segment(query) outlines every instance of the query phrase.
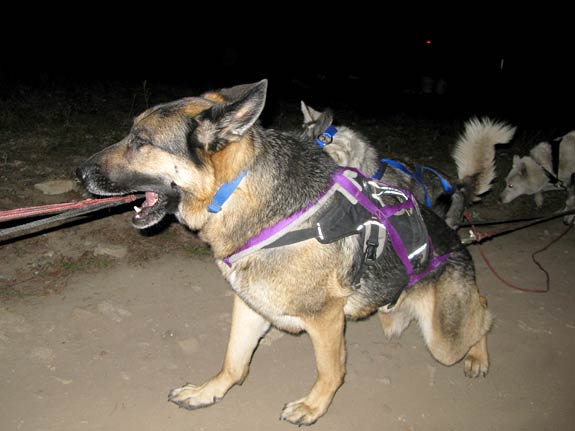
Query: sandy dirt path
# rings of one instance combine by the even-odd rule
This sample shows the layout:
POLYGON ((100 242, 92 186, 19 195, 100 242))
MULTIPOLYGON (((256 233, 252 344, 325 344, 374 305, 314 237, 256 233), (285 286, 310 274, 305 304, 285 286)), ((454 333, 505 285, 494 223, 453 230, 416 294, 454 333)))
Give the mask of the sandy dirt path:
MULTIPOLYGON (((223 400, 211 407, 195 411, 180 409, 166 400, 169 390, 186 382, 201 383, 219 370, 226 346, 233 295, 209 257, 165 256, 151 260, 142 266, 122 264, 96 272, 73 274, 66 288, 54 294, 4 300, 0 306, 0 429, 8 431, 155 430, 293 430, 293 425, 278 420, 282 406, 308 392, 315 375, 312 347, 307 335, 293 336, 273 330, 263 339, 253 359, 249 377, 241 387, 233 388, 223 400)), ((312 429, 317 430, 458 430, 475 431, 498 430, 568 430, 575 424, 575 298, 573 283, 575 279, 575 229, 539 258, 552 277, 552 291, 544 294, 520 293, 499 283, 478 255, 478 246, 470 246, 477 267, 478 283, 497 319, 488 342, 492 364, 488 377, 471 381, 463 376, 462 363, 448 368, 434 361, 426 349, 414 323, 399 339, 386 340, 376 318, 347 324, 347 377, 327 414, 312 429)), ((523 287, 541 288, 545 277, 531 261, 530 254, 563 230, 564 226, 557 220, 490 240, 482 246, 495 266, 509 279, 523 287)))

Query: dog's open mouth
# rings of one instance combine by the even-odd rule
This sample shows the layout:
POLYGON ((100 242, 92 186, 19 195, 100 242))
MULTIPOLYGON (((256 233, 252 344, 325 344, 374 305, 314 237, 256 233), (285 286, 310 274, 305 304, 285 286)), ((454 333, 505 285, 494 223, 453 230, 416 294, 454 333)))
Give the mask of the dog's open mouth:
POLYGON ((168 212, 168 203, 169 201, 168 196, 148 191, 144 193, 146 198, 140 207, 134 205, 134 214, 132 218, 132 224, 139 229, 145 229, 161 221, 168 212))

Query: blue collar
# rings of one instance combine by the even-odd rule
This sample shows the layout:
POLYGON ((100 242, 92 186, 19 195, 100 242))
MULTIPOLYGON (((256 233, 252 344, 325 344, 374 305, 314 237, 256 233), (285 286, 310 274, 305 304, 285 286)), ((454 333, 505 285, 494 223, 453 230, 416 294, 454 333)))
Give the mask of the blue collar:
POLYGON ((330 125, 324 132, 317 137, 315 141, 319 147, 323 149, 325 145, 330 144, 333 140, 333 136, 337 133, 337 129, 332 125, 330 125))
POLYGON ((221 209, 222 205, 228 200, 231 195, 235 190, 247 173, 247 171, 242 171, 236 178, 224 184, 219 188, 214 197, 207 210, 212 213, 218 213, 221 209))

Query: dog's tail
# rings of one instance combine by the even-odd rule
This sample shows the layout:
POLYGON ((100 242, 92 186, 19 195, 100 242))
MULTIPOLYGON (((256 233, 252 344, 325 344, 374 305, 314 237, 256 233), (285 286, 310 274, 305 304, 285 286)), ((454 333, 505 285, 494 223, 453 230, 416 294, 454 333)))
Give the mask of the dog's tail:
POLYGON ((478 201, 482 195, 491 189, 492 182, 496 175, 495 168, 495 145, 508 143, 513 137, 516 128, 505 123, 494 121, 485 117, 480 119, 473 118, 467 121, 463 132, 457 142, 452 155, 456 165, 458 174, 458 179, 456 187, 457 191, 451 196, 450 203, 445 219, 447 224, 454 229, 458 227, 463 217, 464 212, 471 203, 478 201))
POLYGON ((478 201, 482 195, 491 189, 492 183, 496 175, 495 166, 495 145, 508 143, 513 138, 516 128, 508 124, 492 120, 486 117, 479 119, 474 117, 466 122, 463 133, 459 138, 454 149, 452 156, 456 164, 459 183, 465 190, 466 202, 478 201))

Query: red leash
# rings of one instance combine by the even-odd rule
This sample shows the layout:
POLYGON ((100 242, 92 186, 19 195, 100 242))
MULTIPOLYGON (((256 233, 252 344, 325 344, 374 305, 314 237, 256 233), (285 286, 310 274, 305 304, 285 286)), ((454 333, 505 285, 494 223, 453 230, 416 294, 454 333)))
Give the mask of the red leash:
POLYGON ((131 203, 139 198, 134 194, 126 196, 120 196, 98 199, 90 199, 74 202, 53 204, 8 210, 0 211, 0 222, 16 219, 49 214, 58 213, 70 210, 84 208, 105 203, 131 203))
MULTIPOLYGON (((552 245, 566 235, 572 227, 573 224, 568 225, 564 231, 545 246, 531 254, 532 260, 545 275, 546 279, 546 285, 545 289, 530 289, 519 287, 504 279, 494 268, 484 252, 480 243, 485 239, 501 233, 510 231, 516 229, 508 229, 489 232, 485 234, 479 233, 473 223, 472 217, 468 212, 464 212, 464 216, 468 221, 478 246, 479 251, 484 261, 493 274, 504 284, 509 287, 521 291, 531 293, 547 293, 550 289, 550 278, 549 274, 535 258, 536 255, 548 249, 552 245)), ((536 223, 530 223, 527 225, 522 226, 522 228, 531 225, 536 223)), ((543 220, 539 219, 537 223, 543 220)))
POLYGON ((143 194, 136 195, 132 194, 127 196, 120 196, 98 199, 87 199, 82 201, 41 206, 31 207, 19 209, 0 211, 0 222, 26 217, 39 216, 47 214, 60 213, 55 215, 16 226, 0 229, 0 238, 22 231, 36 228, 40 226, 74 217, 80 216, 103 209, 121 205, 132 202, 143 197, 143 194))

